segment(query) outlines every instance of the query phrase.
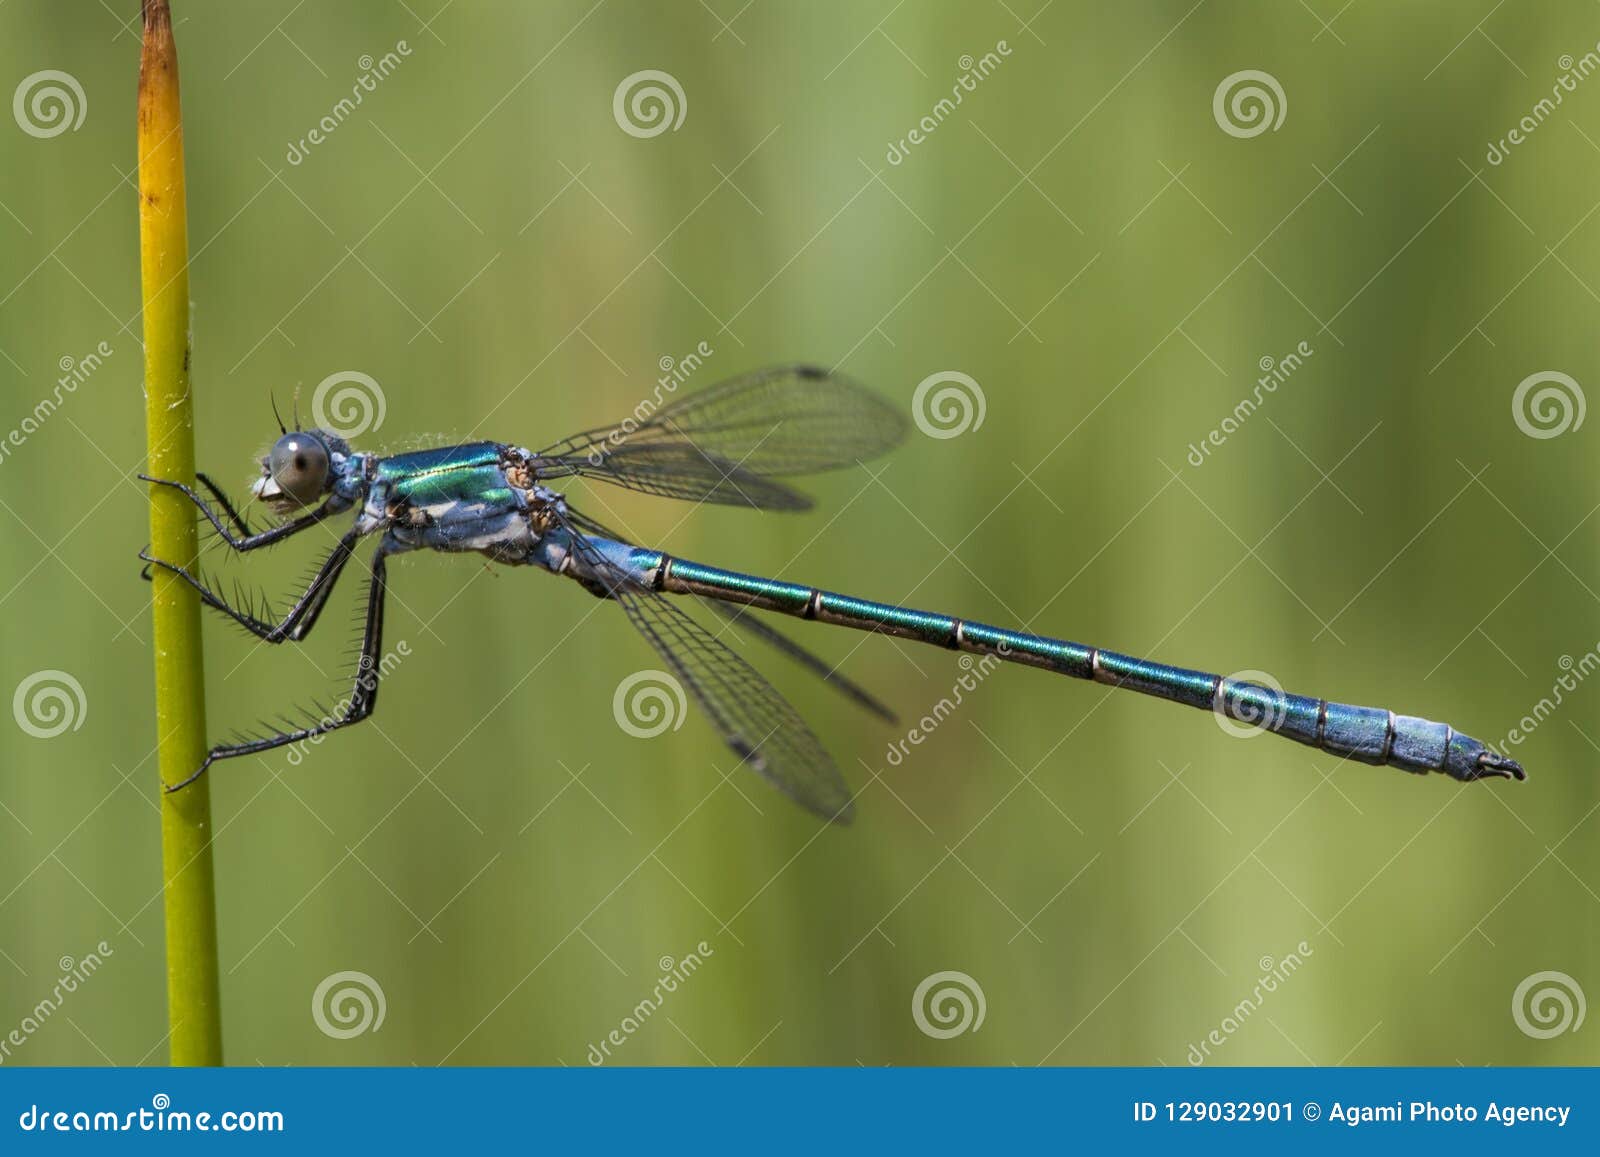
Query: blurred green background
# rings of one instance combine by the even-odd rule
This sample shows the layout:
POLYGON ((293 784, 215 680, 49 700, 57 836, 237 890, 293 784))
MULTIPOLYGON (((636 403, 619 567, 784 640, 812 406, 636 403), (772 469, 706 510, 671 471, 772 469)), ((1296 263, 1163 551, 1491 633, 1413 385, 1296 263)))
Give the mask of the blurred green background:
MULTIPOLYGON (((825 829, 732 763, 700 718, 650 741, 629 737, 611 716, 618 682, 657 661, 620 616, 572 585, 467 559, 411 556, 392 566, 387 647, 409 646, 373 721, 311 751, 222 764, 213 774, 226 1051, 234 1064, 578 1064, 653 991, 662 963, 708 945, 701 968, 612 1053, 624 1064, 1176 1064, 1216 1029, 1210 1064, 1594 1063, 1595 1027, 1538 1038, 1519 1029, 1513 994, 1540 971, 1600 994, 1600 726, 1582 658, 1600 641, 1595 421, 1535 439, 1512 416, 1517 384, 1544 371, 1600 382, 1600 78, 1576 79, 1558 107, 1532 112, 1600 39, 1600 14, 1583 0, 1488 8, 1450 3, 1072 3, 370 0, 334 5, 176 1, 188 154, 197 435, 201 464, 241 495, 275 429, 269 409, 348 369, 380 382, 387 410, 366 449, 485 437, 534 446, 619 418, 653 390, 660 359, 713 348, 685 390, 777 360, 835 363, 903 406, 931 373, 968 373, 986 400, 983 424, 949 439, 914 434, 882 470, 815 479, 816 513, 765 516, 603 493, 585 503, 678 554, 1228 672, 1262 669, 1293 690, 1439 718, 1495 743, 1567 676, 1575 685, 1518 748, 1531 780, 1470 786, 1351 764, 1279 741, 1231 739, 1206 715, 1010 666, 990 677, 899 767, 884 756, 901 733, 852 710, 774 655, 746 650, 803 709, 862 795, 854 828, 825 829), (382 1028, 342 1040, 321 1032, 310 1008, 319 982, 343 970, 368 974, 385 996, 382 1028), (939 971, 964 972, 984 995, 982 1027, 941 1040, 918 1029, 912 994, 939 971), (687 101, 678 129, 637 138, 612 113, 618 84, 646 68, 671 73, 687 101), (1287 103, 1281 125, 1250 137, 1223 131, 1213 94, 1242 69, 1271 73, 1287 103), (1197 445, 1302 341, 1314 352, 1196 467, 1197 445), (287 154, 401 40, 410 51, 299 164, 287 154), (888 153, 1001 40, 1010 52, 897 164, 888 153), (1232 1030, 1223 1025, 1291 952, 1301 966, 1232 1030), (1487 149, 1532 114, 1537 128, 1493 165, 1487 149)), ((0 130, 0 436, 104 341, 113 352, 0 462, 0 693, 52 669, 82 684, 74 727, 48 740, 0 726, 0 1036, 32 1015, 62 966, 106 942, 113 954, 5 1063, 156 1063, 166 1054, 148 595, 133 557, 145 540, 133 131, 137 3, 14 0, 0 9, 0 79, 8 93, 45 68, 70 73, 88 106, 80 128, 50 137, 0 130)), ((352 581, 306 647, 269 649, 208 618, 207 677, 212 737, 342 686, 352 581)), ((790 627, 915 722, 962 673, 947 653, 796 623, 790 627)), ((216 567, 276 594, 300 578, 324 539, 216 567)))

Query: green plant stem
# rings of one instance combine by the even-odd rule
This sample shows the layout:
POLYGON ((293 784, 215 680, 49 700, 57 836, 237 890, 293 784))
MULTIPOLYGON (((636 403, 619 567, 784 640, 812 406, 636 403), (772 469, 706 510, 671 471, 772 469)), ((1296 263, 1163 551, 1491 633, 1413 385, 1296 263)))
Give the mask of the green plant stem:
MULTIPOLYGON (((194 479, 193 415, 189 376, 189 294, 183 142, 176 52, 168 0, 143 0, 144 31, 138 94, 139 211, 149 474, 192 483, 194 479)), ((222 1061, 209 787, 204 777, 180 792, 162 795, 162 835, 171 1062, 175 1065, 219 1065, 222 1061)), ((165 570, 155 567, 152 586, 159 772, 163 785, 181 780, 199 765, 207 749, 199 598, 192 589, 165 570)), ((198 542, 193 508, 181 494, 164 486, 150 486, 150 541, 154 556, 188 565, 196 560, 198 542)))

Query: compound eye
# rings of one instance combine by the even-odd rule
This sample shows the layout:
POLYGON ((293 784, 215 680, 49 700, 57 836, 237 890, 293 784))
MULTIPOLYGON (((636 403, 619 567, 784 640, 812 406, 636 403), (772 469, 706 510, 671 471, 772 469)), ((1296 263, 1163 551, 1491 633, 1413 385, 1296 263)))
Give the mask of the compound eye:
POLYGON ((326 446, 314 436, 301 432, 283 435, 273 446, 268 462, 268 469, 273 482, 284 495, 303 505, 308 505, 316 501, 323 494, 329 471, 329 456, 326 446))

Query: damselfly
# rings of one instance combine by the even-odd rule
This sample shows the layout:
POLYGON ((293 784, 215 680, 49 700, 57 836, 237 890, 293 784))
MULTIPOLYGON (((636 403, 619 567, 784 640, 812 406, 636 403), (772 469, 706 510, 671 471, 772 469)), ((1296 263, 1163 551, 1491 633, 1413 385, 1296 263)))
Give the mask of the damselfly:
POLYGON ((796 802, 828 820, 849 820, 853 795, 827 751, 787 701, 723 641, 667 597, 684 594, 718 608, 868 709, 892 720, 883 704, 812 653, 745 613, 750 608, 984 654, 1197 707, 1350 759, 1422 773, 1439 770, 1463 782, 1492 776, 1525 778, 1521 765, 1442 723, 1297 695, 1251 682, 1142 660, 1094 647, 713 567, 637 546, 580 512, 551 483, 576 476, 664 497, 766 510, 803 510, 810 501, 780 479, 853 465, 883 453, 903 439, 907 422, 897 409, 838 374, 800 365, 751 373, 673 402, 639 419, 579 434, 539 451, 485 441, 386 456, 356 451, 344 438, 324 429, 281 430, 252 489, 283 521, 255 533, 210 479, 196 475, 209 498, 182 480, 145 479, 186 494, 231 549, 242 553, 269 546, 343 513, 354 519, 282 618, 229 604, 197 570, 141 555, 186 581, 206 604, 269 643, 298 642, 310 633, 362 538, 380 537, 370 565, 363 636, 350 696, 333 711, 212 748, 184 786, 217 761, 295 744, 368 718, 377 700, 388 556, 407 551, 477 552, 505 565, 532 565, 571 579, 621 608, 741 760, 796 802))

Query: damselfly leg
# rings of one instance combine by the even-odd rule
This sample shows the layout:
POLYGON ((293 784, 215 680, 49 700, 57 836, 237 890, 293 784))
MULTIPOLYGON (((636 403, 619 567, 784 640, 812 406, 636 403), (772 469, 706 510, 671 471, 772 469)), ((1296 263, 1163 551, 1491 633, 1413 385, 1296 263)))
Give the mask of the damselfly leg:
POLYGON ((386 588, 386 556, 393 547, 386 537, 380 544, 372 560, 365 621, 357 668, 348 700, 306 724, 212 747, 196 770, 184 780, 166 787, 167 793, 179 790, 196 780, 215 762, 240 756, 256 754, 308 740, 361 721, 370 716, 375 706, 381 674, 380 660, 386 588))
MULTIPOLYGON (((234 551, 243 553, 271 545, 294 535, 347 508, 346 504, 330 501, 304 515, 258 533, 248 533, 242 519, 227 500, 222 498, 222 504, 230 519, 243 533, 235 535, 223 521, 214 508, 194 489, 181 481, 156 478, 141 473, 138 478, 149 483, 174 489, 185 495, 209 521, 223 541, 234 551)), ((204 484, 216 492, 208 478, 204 484)))
MULTIPOLYGON (((237 533, 241 537, 248 537, 252 532, 245 518, 234 506, 227 496, 207 474, 197 471, 195 475, 197 482, 204 486, 215 502, 220 505, 237 533)), ((139 475, 146 480, 151 481, 147 476, 139 475)))
POLYGON ((219 612, 263 641, 272 644, 305 639, 315 625, 335 585, 361 536, 354 530, 343 536, 335 548, 318 568, 305 591, 299 596, 282 619, 275 621, 235 607, 215 592, 198 576, 186 568, 152 557, 146 549, 139 552, 139 558, 179 577, 197 592, 203 604, 219 612))
MULTIPOLYGON (((342 536, 338 544, 318 568, 308 586, 281 620, 274 621, 237 608, 210 588, 194 570, 151 556, 145 549, 138 556, 147 563, 142 575, 149 579, 151 566, 159 567, 179 577, 196 591, 204 604, 222 614, 267 643, 302 640, 310 633, 361 536, 355 529, 342 536)), ((191 500, 217 531, 220 539, 239 554, 277 543, 326 519, 345 508, 332 501, 301 517, 253 535, 232 505, 204 475, 196 474, 197 479, 212 493, 239 534, 231 534, 213 507, 198 492, 183 483, 140 475, 143 480, 176 489, 191 500)))

